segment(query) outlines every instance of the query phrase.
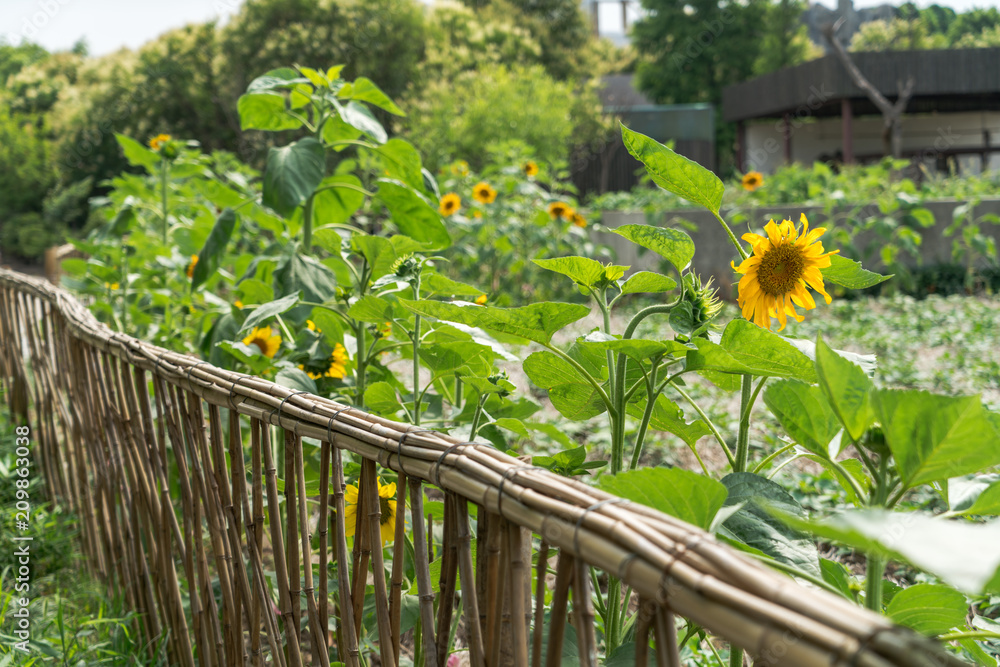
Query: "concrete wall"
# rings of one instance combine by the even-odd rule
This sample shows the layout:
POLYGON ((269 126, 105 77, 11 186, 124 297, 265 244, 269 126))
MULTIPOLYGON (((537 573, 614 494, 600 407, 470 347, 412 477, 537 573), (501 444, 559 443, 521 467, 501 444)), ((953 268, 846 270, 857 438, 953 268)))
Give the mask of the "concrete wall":
MULTIPOLYGON (((686 211, 664 211, 647 218, 646 214, 615 211, 607 211, 602 214, 602 223, 607 227, 612 228, 627 224, 651 224, 675 226, 686 230, 695 242, 696 252, 693 263, 698 273, 705 278, 712 276, 723 298, 735 298, 735 275, 729 263, 736 259, 736 253, 721 226, 710 213, 701 209, 686 211)), ((759 233, 769 219, 789 219, 797 223, 801 213, 805 213, 812 227, 824 226, 831 229, 842 223, 852 209, 844 207, 827 215, 819 206, 777 206, 767 208, 743 210, 747 223, 733 224, 733 212, 723 210, 722 215, 730 224, 738 238, 749 230, 759 233)), ((921 260, 924 265, 951 261, 952 238, 943 236, 944 230, 952 223, 954 209, 962 203, 954 200, 924 202, 924 207, 933 213, 936 223, 933 227, 919 230, 923 238, 921 260)), ((639 247, 616 234, 592 231, 594 241, 612 247, 618 264, 631 266, 633 270, 663 271, 667 263, 658 256, 639 247)), ((989 214, 1000 215, 1000 198, 982 201, 973 211, 976 218, 989 214)), ((1000 225, 983 224, 983 232, 993 237, 1000 248, 1000 225)), ((866 268, 877 271, 883 266, 876 258, 865 262, 866 268)), ((875 239, 862 237, 854 241, 861 248, 875 239)), ((871 213, 861 213, 862 218, 879 212, 874 206, 871 213)), ((829 249, 836 249, 828 242, 824 245, 829 249)))
MULTIPOLYGON (((903 153, 918 152, 920 161, 933 172, 938 155, 943 151, 962 149, 977 149, 983 147, 983 131, 988 130, 993 146, 1000 144, 1000 112, 972 112, 914 115, 905 117, 903 123, 903 153)), ((820 119, 812 118, 791 121, 791 151, 793 161, 808 165, 821 158, 829 159, 842 148, 841 119, 837 117, 820 119)), ((747 144, 746 160, 748 169, 771 173, 784 164, 783 120, 772 120, 748 123, 746 128, 747 144)), ((854 156, 882 155, 882 121, 880 115, 853 118, 854 156)), ((962 155, 957 158, 961 173, 979 173, 983 167, 980 155, 962 155)), ((1000 153, 993 153, 989 165, 991 169, 1000 168, 1000 153)))

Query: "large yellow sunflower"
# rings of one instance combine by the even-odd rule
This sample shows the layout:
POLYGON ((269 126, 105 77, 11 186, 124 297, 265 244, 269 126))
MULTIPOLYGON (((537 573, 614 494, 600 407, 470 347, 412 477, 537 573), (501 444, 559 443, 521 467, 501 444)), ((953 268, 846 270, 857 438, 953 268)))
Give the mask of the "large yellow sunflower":
POLYGON ((833 300, 825 290, 821 269, 831 265, 829 256, 840 251, 825 252, 819 238, 827 230, 818 227, 810 232, 806 216, 801 214, 802 229, 799 233, 791 221, 783 220, 779 225, 772 220, 764 227, 766 236, 750 233, 743 235, 743 239, 751 244, 753 253, 737 267, 733 264, 734 270, 744 275, 739 282, 738 304, 742 310, 743 317, 764 328, 771 329, 771 318, 777 317, 780 324, 779 331, 785 327, 787 314, 800 322, 803 318, 795 309, 796 305, 808 310, 815 308, 815 302, 807 287, 823 295, 828 304, 833 300))
POLYGON ((744 175, 741 182, 744 189, 751 192, 764 184, 763 176, 760 172, 752 171, 744 175))
POLYGON ((257 347, 260 353, 272 359, 279 349, 282 339, 277 333, 273 333, 270 326, 264 327, 257 327, 242 341, 245 345, 257 347))
POLYGON ((480 182, 473 187, 473 197, 479 202, 483 204, 489 204, 493 202, 497 195, 497 191, 486 182, 480 182))
MULTIPOLYGON (((396 511, 397 503, 395 499, 396 487, 395 483, 385 485, 378 479, 378 487, 380 518, 380 529, 383 545, 394 539, 396 519, 396 511)), ((357 510, 359 491, 357 485, 348 485, 345 490, 345 518, 346 536, 355 536, 358 521, 357 510)))
POLYGON ((439 212, 444 216, 449 216, 458 211, 461 206, 461 198, 456 193, 448 193, 441 198, 439 205, 439 212))
POLYGON ((570 217, 571 220, 574 225, 581 228, 586 228, 587 224, 585 217, 577 212, 573 212, 570 217))

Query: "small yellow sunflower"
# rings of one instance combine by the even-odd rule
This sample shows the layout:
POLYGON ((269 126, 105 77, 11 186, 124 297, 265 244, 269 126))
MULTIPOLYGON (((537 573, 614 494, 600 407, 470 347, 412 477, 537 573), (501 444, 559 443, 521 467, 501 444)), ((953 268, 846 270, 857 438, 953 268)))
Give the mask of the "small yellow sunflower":
POLYGON ((482 294, 475 299, 475 303, 479 305, 485 305, 487 302, 487 295, 483 294, 482 294))
POLYGON ((766 236, 750 233, 741 237, 752 245, 753 253, 737 267, 733 264, 734 271, 743 274, 738 287, 738 302, 744 318, 764 328, 771 329, 771 318, 778 317, 781 331, 785 327, 787 314, 799 322, 804 318, 794 309, 796 305, 808 310, 815 308, 815 302, 807 287, 823 295, 828 305, 833 298, 825 291, 821 269, 832 265, 829 257, 840 250, 826 253, 819 239, 825 232, 824 228, 809 229, 806 216, 801 214, 802 229, 799 233, 791 221, 783 220, 780 225, 771 220, 764 227, 766 236))
POLYGON ((449 216, 457 212, 461 207, 461 198, 456 193, 448 193, 441 198, 439 205, 439 210, 442 216, 449 216))
POLYGON ((527 177, 532 177, 536 176, 539 172, 538 164, 532 161, 529 161, 522 165, 522 170, 527 177))
POLYGON ((335 348, 332 354, 330 366, 325 375, 330 378, 341 379, 345 377, 346 373, 346 364, 349 359, 347 352, 343 345, 338 343, 335 348))
POLYGON ((272 359, 277 352, 281 344, 281 336, 273 332, 270 326, 264 327, 256 327, 252 331, 242 342, 246 345, 251 346, 256 346, 260 353, 272 359))
POLYGON ((382 326, 379 330, 379 335, 383 338, 389 338, 392 333, 392 322, 384 322, 382 326))
POLYGON ((322 333, 322 330, 318 328, 312 320, 307 319, 306 322, 308 330, 318 333, 322 333))
MULTIPOLYGON (((380 529, 383 545, 394 539, 396 519, 396 508, 397 504, 395 499, 396 489, 395 483, 385 485, 378 479, 378 488, 380 519, 380 529)), ((345 510, 344 517, 347 537, 356 535, 358 521, 357 510, 359 491, 357 485, 348 485, 345 489, 345 510)))
POLYGON ((191 260, 186 270, 186 274, 189 279, 193 279, 194 272, 199 259, 197 255, 191 255, 191 260))
POLYGON ((584 216, 579 213, 574 211, 570 217, 572 224, 580 228, 585 228, 587 225, 587 221, 584 216))
POLYGON ((742 187, 746 190, 751 192, 762 186, 764 182, 763 176, 760 172, 752 171, 745 174, 742 178, 742 187))
POLYGON ((483 204, 489 204, 493 202, 497 196, 497 192, 495 189, 485 182, 480 182, 473 187, 473 197, 479 202, 483 204))
POLYGON ((557 201, 550 203, 547 210, 551 218, 554 220, 562 218, 568 218, 567 213, 572 210, 566 203, 557 201))
POLYGON ((243 309, 244 305, 242 301, 241 300, 237 300, 234 302, 234 306, 239 309, 243 309))
POLYGON ((165 143, 171 141, 172 137, 168 134, 160 134, 150 139, 148 146, 154 151, 159 151, 165 143))
POLYGON ((119 283, 116 282, 112 283, 105 282, 104 285, 105 288, 111 290, 111 291, 115 291, 119 289, 119 283))

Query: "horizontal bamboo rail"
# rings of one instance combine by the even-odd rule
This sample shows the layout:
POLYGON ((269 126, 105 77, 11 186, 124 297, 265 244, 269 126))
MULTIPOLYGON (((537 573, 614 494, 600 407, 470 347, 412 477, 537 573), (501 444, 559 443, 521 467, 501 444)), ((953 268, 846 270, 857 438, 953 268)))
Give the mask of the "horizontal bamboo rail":
POLYGON ((443 667, 456 626, 473 666, 543 665, 542 646, 549 643, 544 665, 559 665, 568 628, 575 628, 580 665, 596 665, 592 568, 620 578, 638 603, 635 647, 638 664, 679 665, 674 615, 680 615, 749 652, 757 665, 890 667, 964 664, 936 643, 821 590, 809 588, 744 557, 695 526, 521 462, 483 443, 465 443, 443 434, 394 422, 324 398, 291 390, 263 379, 225 370, 109 330, 67 292, 34 278, 0 269, 0 371, 13 411, 35 424, 37 462, 53 495, 78 513, 87 565, 137 611, 143 637, 165 641, 171 665, 330 665, 331 657, 355 667, 367 662, 360 636, 366 599, 374 599, 373 621, 380 665, 398 665, 402 650, 419 650, 425 667, 443 667), (392 509, 378 491, 378 467, 397 473, 395 513, 411 521, 397 521, 391 568, 383 561, 381 514, 392 509), (403 567, 412 558, 419 597, 419 634, 401 646, 403 567), (353 550, 348 550, 344 475, 348 458, 360 464, 353 550), (307 495, 304 456, 305 446, 320 448, 320 492, 307 495), (425 525, 424 496, 429 487, 444 496, 444 523, 425 525), (410 529, 415 552, 404 555, 402 536, 410 529), (548 586, 553 590, 548 617, 543 606, 548 586), (431 560, 440 562, 438 582, 432 580, 431 560))

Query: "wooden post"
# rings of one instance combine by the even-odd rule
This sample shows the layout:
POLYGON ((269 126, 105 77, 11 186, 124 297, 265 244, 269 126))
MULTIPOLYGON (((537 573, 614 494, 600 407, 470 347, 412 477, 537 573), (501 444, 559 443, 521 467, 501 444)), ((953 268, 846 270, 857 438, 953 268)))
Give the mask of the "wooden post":
POLYGON ((741 172, 745 170, 746 146, 746 130, 745 121, 737 121, 736 129, 737 133, 736 160, 736 169, 741 172))
POLYGON ((854 164, 853 137, 853 112, 851 103, 848 98, 843 98, 841 102, 842 130, 842 144, 843 164, 854 164))
POLYGON ((791 127, 790 114, 787 113, 784 115, 782 128, 783 132, 784 156, 785 164, 789 164, 792 162, 791 139, 791 127))

